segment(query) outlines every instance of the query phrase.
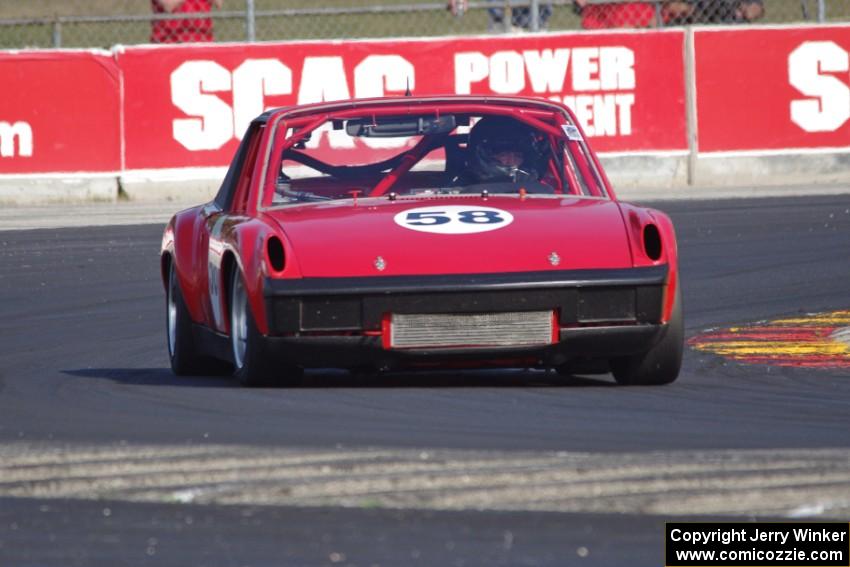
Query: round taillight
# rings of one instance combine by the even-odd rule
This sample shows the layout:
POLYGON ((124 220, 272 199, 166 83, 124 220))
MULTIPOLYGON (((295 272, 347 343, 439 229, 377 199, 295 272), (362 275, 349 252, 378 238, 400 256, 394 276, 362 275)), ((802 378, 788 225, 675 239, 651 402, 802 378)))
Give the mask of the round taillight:
POLYGON ((274 271, 279 272, 283 270, 285 266, 285 254, 283 245, 280 239, 276 236, 272 236, 268 239, 266 248, 267 250, 267 255, 269 264, 274 271))
POLYGON ((660 232, 654 224, 647 224, 643 230, 643 242, 644 250, 648 258, 654 261, 660 260, 662 253, 662 244, 660 232))

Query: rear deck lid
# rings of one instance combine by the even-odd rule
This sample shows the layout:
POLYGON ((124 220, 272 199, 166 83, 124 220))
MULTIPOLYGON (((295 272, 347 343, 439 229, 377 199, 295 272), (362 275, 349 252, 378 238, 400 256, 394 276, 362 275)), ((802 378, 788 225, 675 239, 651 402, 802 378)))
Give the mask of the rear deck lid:
POLYGON ((476 195, 467 197, 400 199, 392 201, 386 198, 359 199, 356 205, 350 200, 292 206, 266 211, 282 227, 294 248, 296 260, 304 277, 344 277, 433 274, 494 273, 551 270, 622 268, 632 267, 631 254, 622 218, 616 203, 608 200, 567 196, 528 197, 494 196, 485 199, 476 195))

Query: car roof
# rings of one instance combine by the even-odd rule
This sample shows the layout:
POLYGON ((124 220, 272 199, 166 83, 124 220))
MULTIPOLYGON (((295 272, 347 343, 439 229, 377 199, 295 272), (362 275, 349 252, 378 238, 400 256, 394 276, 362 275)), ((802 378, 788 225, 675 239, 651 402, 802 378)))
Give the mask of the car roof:
POLYGON ((442 95, 438 96, 400 96, 349 100, 317 103, 276 108, 268 110, 256 118, 255 122, 266 123, 273 118, 290 118, 308 116, 312 114, 327 113, 358 109, 366 110, 378 107, 397 106, 400 112, 409 112, 416 113, 416 106, 464 104, 488 106, 504 106, 524 108, 530 108, 557 112, 567 115, 565 107, 557 103, 540 98, 496 96, 457 95, 442 95))

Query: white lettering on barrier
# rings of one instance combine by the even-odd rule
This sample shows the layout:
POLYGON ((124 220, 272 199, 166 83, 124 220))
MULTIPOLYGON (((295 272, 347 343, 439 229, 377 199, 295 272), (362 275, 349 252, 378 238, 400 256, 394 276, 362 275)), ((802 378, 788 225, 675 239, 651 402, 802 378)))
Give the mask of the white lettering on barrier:
POLYGON ((471 94, 471 85, 485 79, 489 74, 489 59, 480 52, 462 52, 455 55, 455 90, 456 94, 471 94))
MULTIPOLYGON (((478 52, 457 53, 455 57, 455 91, 460 94, 469 94, 473 84, 487 80, 489 89, 500 94, 518 94, 529 84, 534 92, 563 102, 575 110, 589 136, 631 135, 631 114, 635 99, 633 92, 610 92, 635 89, 634 52, 626 47, 608 46, 496 52, 488 57, 478 52), (572 92, 589 94, 563 95, 568 80, 572 92)), ((186 61, 171 74, 171 96, 173 104, 188 116, 173 120, 173 138, 189 150, 195 151, 219 149, 232 140, 241 138, 251 120, 266 109, 265 97, 293 94, 294 84, 292 69, 278 59, 246 59, 232 72, 215 61, 186 61), (232 92, 232 107, 218 96, 228 92, 232 92)), ((402 92, 408 87, 415 89, 415 67, 400 55, 369 55, 354 67, 354 94, 356 98, 384 96, 387 92, 402 92)), ((350 99, 352 95, 343 58, 338 56, 305 57, 296 98, 298 104, 350 99)), ((332 148, 351 148, 354 142, 344 133, 326 127, 316 131, 308 143, 309 147, 317 147, 326 135, 332 148)), ((406 141, 397 139, 365 139, 370 146, 378 148, 400 147, 406 141)))
POLYGON ((30 124, 22 121, 18 121, 13 123, 0 121, 0 157, 31 157, 33 154, 33 133, 30 124), (16 150, 16 140, 17 142, 17 153, 16 150))
POLYGON ((515 51, 499 51, 488 57, 479 52, 463 52, 455 54, 455 93, 460 94, 471 94, 473 84, 489 79, 489 89, 500 94, 514 94, 524 87, 527 73, 533 91, 539 94, 560 92, 564 90, 567 71, 571 71, 571 91, 618 90, 630 90, 635 88, 634 53, 630 48, 615 47, 529 50, 520 53, 515 51), (572 67, 568 66, 572 56, 572 67))
POLYGON ((634 68, 635 60, 634 52, 629 48, 615 46, 599 48, 600 74, 601 89, 606 90, 633 90, 636 86, 636 77, 634 68))
POLYGON ((241 139, 252 119, 263 111, 265 96, 292 93, 292 73, 288 67, 276 59, 250 59, 245 61, 232 73, 215 61, 186 61, 171 74, 171 96, 173 104, 191 118, 174 119, 173 124, 173 138, 191 151, 219 149, 235 137, 241 139), (233 108, 214 93, 233 91, 233 108))
POLYGON ((537 93, 558 92, 562 90, 566 75, 570 54, 570 49, 562 48, 554 50, 548 49, 523 51, 523 57, 533 91, 537 93))
POLYGON ((589 136, 607 136, 628 135, 632 134, 631 119, 635 96, 632 91, 636 88, 635 59, 633 50, 620 46, 568 48, 516 51, 499 51, 487 56, 479 52, 463 52, 455 54, 455 92, 459 94, 471 94, 473 85, 487 80, 488 89, 499 94, 517 94, 526 88, 526 78, 533 92, 563 103, 572 108, 589 136), (563 95, 564 90, 575 93, 596 93, 563 95), (569 82, 570 88, 564 89, 569 82))
POLYGON ((850 69, 850 56, 847 51, 832 41, 819 41, 815 42, 804 42, 788 55, 789 84, 809 98, 793 100, 790 104, 791 120, 806 132, 828 132, 837 130, 850 120, 850 87, 835 76, 828 73, 847 73, 850 69))
MULTIPOLYGON (((191 151, 214 150, 222 147, 233 139, 241 139, 251 120, 266 109, 265 97, 293 94, 293 76, 290 67, 276 59, 246 59, 232 73, 216 61, 186 61, 173 71, 170 78, 172 103, 189 117, 175 119, 172 126, 174 139, 191 151), (233 105, 229 105, 217 95, 232 91, 233 105)), ((415 86, 415 69, 409 61, 398 55, 373 55, 365 58, 354 69, 354 91, 357 98, 384 96, 388 92, 404 92, 408 85, 412 90, 415 86)), ((306 57, 302 66, 296 104, 302 104, 350 99, 351 95, 342 56, 306 57)), ((316 147, 325 134, 333 148, 353 148, 353 141, 343 131, 332 131, 329 126, 315 131, 307 146, 316 147)), ((404 144, 404 140, 369 140, 376 147, 392 147, 404 144)))
POLYGON ((173 104, 186 114, 195 118, 177 119, 173 121, 172 130, 174 139, 191 151, 209 150, 218 149, 232 139, 234 130, 234 119, 231 107, 213 93, 230 91, 232 87, 231 73, 215 61, 187 61, 180 65, 171 75, 171 95, 173 104))
POLYGON ((517 94, 525 88, 525 76, 524 61, 522 57, 518 52, 512 51, 501 51, 496 53, 490 58, 489 65, 490 69, 489 78, 490 87, 494 92, 502 94, 517 94))
MULTIPOLYGON (((354 68, 355 93, 360 98, 380 97, 392 92, 402 94, 409 88, 412 92, 415 88, 415 68, 410 62, 398 55, 370 55, 354 68)), ((405 145, 407 138, 371 138, 365 137, 361 140, 371 148, 398 148, 405 145)))
POLYGON ((578 95, 554 96, 550 99, 563 103, 574 111, 582 126, 588 136, 605 136, 628 135, 632 134, 631 120, 632 110, 635 100, 634 94, 628 94, 578 95))
POLYGON ((266 110, 265 101, 265 96, 284 95, 292 93, 292 73, 289 67, 276 59, 248 59, 233 72, 233 86, 234 134, 241 138, 247 130, 252 120, 266 110))
POLYGON ((573 90, 578 91, 595 91, 600 90, 601 86, 599 80, 595 76, 599 73, 598 56, 598 49, 578 48, 573 50, 573 65, 572 70, 573 86, 573 90))

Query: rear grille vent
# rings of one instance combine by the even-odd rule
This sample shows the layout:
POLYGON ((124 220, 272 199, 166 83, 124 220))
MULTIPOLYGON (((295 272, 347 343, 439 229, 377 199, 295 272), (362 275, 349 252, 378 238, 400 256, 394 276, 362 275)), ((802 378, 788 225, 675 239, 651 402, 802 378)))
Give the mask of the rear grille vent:
POLYGON ((478 314, 393 314, 391 320, 390 344, 394 348, 452 348, 529 346, 551 344, 553 335, 553 311, 537 311, 535 312, 521 312, 478 314))

